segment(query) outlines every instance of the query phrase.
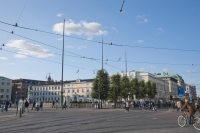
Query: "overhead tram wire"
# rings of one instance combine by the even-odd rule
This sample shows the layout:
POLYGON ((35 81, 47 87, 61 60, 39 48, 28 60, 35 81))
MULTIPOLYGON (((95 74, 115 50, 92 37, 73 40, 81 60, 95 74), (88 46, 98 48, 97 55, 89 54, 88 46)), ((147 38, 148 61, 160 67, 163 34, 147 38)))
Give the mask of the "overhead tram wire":
MULTIPOLYGON (((123 7, 125 0, 123 0, 122 7, 121 7, 119 15, 117 21, 116 26, 113 28, 115 28, 114 31, 111 41, 111 44, 113 43, 112 42, 116 32, 115 30, 117 30, 117 28, 119 20, 123 7)), ((107 61, 108 59, 108 58, 110 51, 112 44, 110 45, 107 57, 107 61)))
MULTIPOLYGON (((45 43, 39 42, 41 41, 36 41, 36 40, 25 37, 17 34, 13 33, 15 35, 29 40, 42 44, 56 49, 61 50, 62 50, 62 49, 55 47, 45 43)), ((102 63, 93 58, 90 58, 77 54, 64 50, 66 52, 79 56, 79 58, 83 58, 91 60, 97 62, 102 63)), ((120 69, 118 68, 108 64, 105 65, 107 65, 117 69, 120 69)), ((4 31, 5 32, 10 33, 10 32, 0 29, 0 31, 4 31)), ((37 50, 33 50, 29 49, 31 51, 35 51, 37 50)))
MULTIPOLYGON (((189 52, 200 52, 200 50, 193 50, 177 49, 169 48, 153 47, 137 46, 127 45, 108 43, 103 42, 103 43, 103 44, 116 46, 123 47, 121 46, 126 47, 142 48, 152 49, 165 50, 172 50, 176 51, 189 52)), ((51 32, 48 32, 40 30, 23 27, 17 26, 15 27, 22 28, 35 31, 46 33, 51 34, 62 36, 63 35, 55 33, 51 32)), ((65 35, 63 36, 68 37, 76 39, 88 41, 97 43, 101 44, 102 43, 101 41, 98 41, 90 40, 82 38, 70 36, 65 35)), ((0 23, 6 24, 12 26, 16 26, 5 22, 0 21, 0 23)))
MULTIPOLYGON (((44 60, 50 62, 56 63, 59 64, 63 64, 58 62, 57 62, 45 59, 32 56, 24 54, 22 54, 20 53, 22 55, 24 55, 30 57, 39 59, 44 60)), ((84 68, 71 65, 65 64, 64 65, 70 66, 76 68, 87 70, 92 71, 94 71, 89 69, 84 68)), ((7 50, 2 49, 4 50, 2 51, 4 51, 17 54, 19 53, 11 51, 7 50)))
MULTIPOLYGON (((73 53, 65 50, 65 52, 67 52, 75 55, 77 56, 67 55, 68 56, 75 57, 88 59, 91 60, 98 62, 96 61, 99 60, 101 61, 98 61, 100 64, 102 59, 89 58, 84 56, 73 53)), ((47 44, 42 42, 37 41, 33 39, 28 38, 17 34, 13 33, 14 35, 27 39, 38 43, 43 44, 56 49, 61 50, 61 49, 47 44)), ((156 64, 161 64, 176 65, 191 65, 189 64, 178 64, 164 63, 159 63, 145 62, 136 62, 128 61, 126 62, 135 63, 141 63, 156 64)), ((108 61, 114 62, 118 62, 120 61, 109 60, 108 61)), ((10 32, 0 29, 1 31, 5 32, 10 33, 10 32)), ((115 67, 106 63, 104 64, 112 67, 115 67)), ((34 50, 28 49, 26 50, 36 51, 38 50, 34 50)), ((62 54, 55 53, 54 54, 60 55, 62 54)), ((193 64, 196 65, 200 65, 200 64, 193 64)), ((105 62, 108 60, 104 60, 105 62)), ((121 61, 124 62, 126 61, 121 61)), ((119 69, 118 67, 117 69, 119 69)))
MULTIPOLYGON (((14 28, 15 29, 20 18, 25 8, 28 1, 29 0, 27 0, 18 18, 16 22, 16 26, 14 27, 12 31, 14 32, 14 28)), ((8 40, 11 35, 10 33, 6 39, 3 44, 6 44, 4 43, 8 40)))

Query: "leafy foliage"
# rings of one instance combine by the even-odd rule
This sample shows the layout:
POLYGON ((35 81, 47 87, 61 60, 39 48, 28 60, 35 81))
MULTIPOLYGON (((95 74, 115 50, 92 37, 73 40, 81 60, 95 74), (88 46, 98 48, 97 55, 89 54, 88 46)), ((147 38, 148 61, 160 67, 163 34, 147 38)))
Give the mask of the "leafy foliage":
POLYGON ((151 89, 151 82, 149 81, 147 81, 145 85, 146 90, 146 94, 148 94, 148 97, 151 97, 152 94, 151 89))
POLYGON ((110 84, 108 72, 103 69, 99 70, 98 70, 96 78, 94 80, 92 90, 91 97, 97 99, 99 98, 99 91, 100 93, 100 99, 105 100, 108 98, 109 84, 110 84))
POLYGON ((111 100, 111 101, 115 102, 115 106, 116 108, 116 103, 119 97, 121 90, 120 82, 121 78, 121 75, 117 74, 115 76, 114 74, 111 78, 111 84, 109 92, 109 97, 111 100))
POLYGON ((139 87, 138 80, 139 79, 135 78, 131 81, 130 82, 130 98, 133 99, 133 95, 136 95, 136 97, 140 97, 140 92, 139 87))
POLYGON ((139 81, 138 85, 139 83, 139 96, 142 97, 146 97, 147 91, 146 92, 145 82, 146 81, 143 80, 139 81))
POLYGON ((121 79, 121 84, 120 82, 121 86, 121 91, 120 96, 125 99, 128 97, 128 93, 130 92, 130 82, 128 77, 127 76, 123 76, 121 79))
POLYGON ((151 96, 152 98, 156 96, 155 95, 157 94, 156 84, 154 82, 151 86, 151 96))

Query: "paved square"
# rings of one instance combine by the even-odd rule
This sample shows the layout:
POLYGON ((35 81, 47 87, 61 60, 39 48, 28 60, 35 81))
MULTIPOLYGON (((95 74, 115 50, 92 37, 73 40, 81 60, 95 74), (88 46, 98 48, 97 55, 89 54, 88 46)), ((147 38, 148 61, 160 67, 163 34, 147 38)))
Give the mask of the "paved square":
MULTIPOLYGON (((54 108, 44 108, 44 111, 30 111, 29 113, 25 112, 27 115, 22 117, 6 121, 0 121, 0 132, 10 132, 8 133, 17 132, 15 133, 22 132, 43 132, 62 133, 66 132, 81 133, 85 132, 86 133, 104 133, 108 132, 131 133, 131 132, 138 133, 148 132, 149 133, 158 133, 181 132, 179 133, 188 132, 196 133, 200 132, 193 127, 194 126, 189 126, 182 128, 178 126, 177 121, 178 116, 182 114, 181 112, 172 111, 172 112, 165 110, 167 109, 162 109, 157 111, 135 110, 131 110, 128 114, 122 109, 101 109, 103 110, 95 109, 78 109, 67 108, 67 110, 63 110, 60 108, 56 109, 54 108)), ((196 114, 198 117, 200 114, 198 111, 196 114)), ((0 118, 1 120, 6 118, 0 118)))

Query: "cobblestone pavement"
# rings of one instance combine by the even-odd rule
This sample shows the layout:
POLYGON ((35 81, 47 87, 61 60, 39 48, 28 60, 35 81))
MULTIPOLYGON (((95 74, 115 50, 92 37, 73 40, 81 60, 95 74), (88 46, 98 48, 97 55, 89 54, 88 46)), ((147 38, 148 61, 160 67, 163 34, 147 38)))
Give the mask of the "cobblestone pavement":
MULTIPOLYGON (((131 133, 131 132, 138 133, 148 132, 149 133, 167 133, 171 132, 190 133, 200 133, 193 126, 189 126, 182 128, 178 126, 177 121, 178 116, 182 114, 181 112, 161 110, 156 111, 136 110, 132 110, 128 113, 121 109, 101 109, 103 110, 95 109, 71 109, 63 110, 60 108, 56 109, 50 108, 44 108, 44 111, 30 111, 27 115, 20 118, 14 119, 10 121, 6 121, 0 122, 0 132, 18 133, 19 132, 40 132, 47 133, 45 132, 60 133, 68 132, 79 133, 95 133, 99 132, 104 133, 108 132, 131 133)), ((196 116, 200 116, 200 113, 197 113, 196 116)), ((5 118, 0 118, 1 119, 5 118)))

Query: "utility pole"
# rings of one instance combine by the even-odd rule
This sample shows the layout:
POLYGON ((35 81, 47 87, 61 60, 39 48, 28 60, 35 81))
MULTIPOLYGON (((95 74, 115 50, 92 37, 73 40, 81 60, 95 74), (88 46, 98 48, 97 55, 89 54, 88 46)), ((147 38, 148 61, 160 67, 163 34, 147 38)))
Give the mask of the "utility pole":
MULTIPOLYGON (((103 37, 102 39, 102 71, 104 75, 103 66, 103 37)), ((102 98, 101 100, 101 110, 102 108, 102 98)), ((103 77, 102 79, 102 85, 103 83, 103 77)), ((101 89, 102 89, 102 88, 101 87, 101 89)), ((99 97, 100 97, 100 96, 99 95, 99 97)))
POLYGON ((127 62, 126 51, 125 54, 125 58, 126 62, 125 60, 126 66, 126 77, 127 75, 127 62))
POLYGON ((61 86, 61 92, 60 105, 63 105, 63 70, 64 56, 64 36, 65 24, 65 20, 64 18, 63 29, 63 43, 62 56, 62 73, 61 86))

